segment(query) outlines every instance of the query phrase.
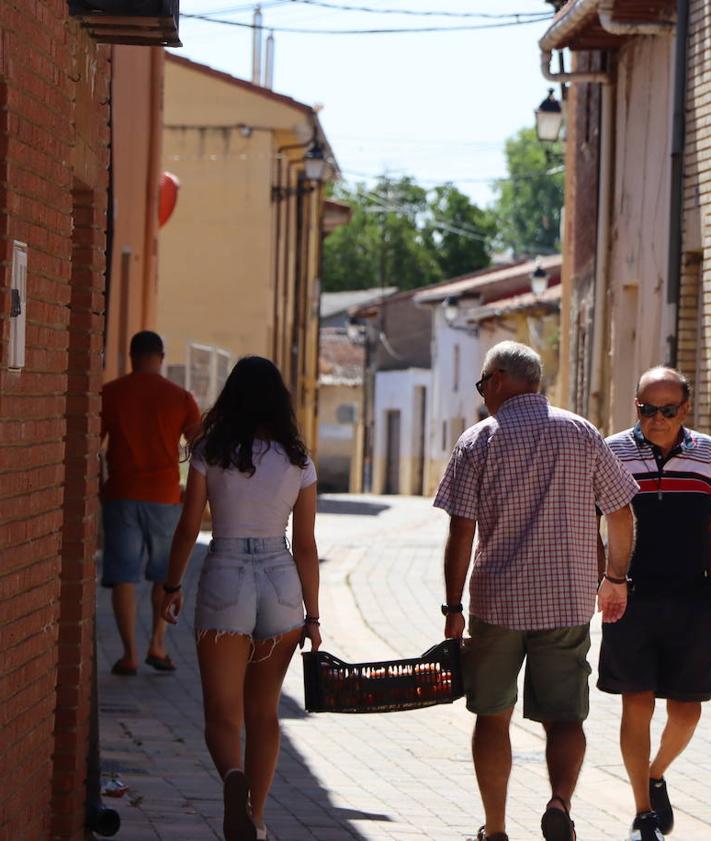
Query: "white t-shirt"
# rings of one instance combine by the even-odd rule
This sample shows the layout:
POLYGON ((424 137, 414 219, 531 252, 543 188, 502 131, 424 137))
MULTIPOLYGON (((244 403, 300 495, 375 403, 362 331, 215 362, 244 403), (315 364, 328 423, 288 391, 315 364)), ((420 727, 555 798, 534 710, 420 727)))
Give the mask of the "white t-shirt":
POLYGON ((192 454, 190 465, 207 478, 207 487, 212 519, 212 534, 216 538, 273 537, 282 536, 285 532, 289 517, 301 489, 312 485, 317 478, 314 464, 309 457, 305 469, 292 464, 281 445, 274 442, 254 441, 252 460, 256 470, 253 476, 241 472, 235 467, 224 469, 218 465, 210 465, 205 462, 201 448, 192 454))

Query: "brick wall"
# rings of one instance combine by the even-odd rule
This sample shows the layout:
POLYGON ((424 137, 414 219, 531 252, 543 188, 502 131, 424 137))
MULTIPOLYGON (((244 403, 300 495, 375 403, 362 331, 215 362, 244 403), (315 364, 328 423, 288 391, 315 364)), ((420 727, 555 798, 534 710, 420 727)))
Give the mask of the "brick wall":
POLYGON ((106 196, 108 55, 68 20, 65 0, 0 3, 0 366, 0 707, 2 718, 0 733, 0 841, 35 841, 82 838, 88 727, 93 611, 93 563, 98 399, 103 301, 103 244, 106 196), (25 369, 18 374, 7 371, 10 260, 13 239, 28 244, 27 356, 25 369))
POLYGON ((684 213, 682 279, 679 313, 679 328, 678 365, 694 384, 694 423, 700 431, 711 432, 711 373, 708 349, 708 336, 711 329, 711 262, 706 251, 711 245, 711 232, 708 221, 711 213, 711 68, 708 57, 711 46, 711 11, 704 0, 692 0, 690 7, 690 24, 688 65, 689 69, 686 114, 686 147, 684 163, 684 213))

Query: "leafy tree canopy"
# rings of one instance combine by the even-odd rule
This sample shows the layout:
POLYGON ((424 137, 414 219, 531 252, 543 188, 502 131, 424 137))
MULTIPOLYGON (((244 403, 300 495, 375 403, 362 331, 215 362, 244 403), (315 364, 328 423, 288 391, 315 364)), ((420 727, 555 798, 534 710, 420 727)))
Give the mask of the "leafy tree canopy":
POLYGON ((350 205, 352 209, 351 222, 332 233, 325 241, 323 278, 325 291, 393 286, 403 289, 415 288, 486 266, 489 262, 488 242, 493 232, 490 214, 474 206, 467 196, 450 184, 441 185, 429 192, 409 177, 393 179, 382 176, 370 190, 364 184, 335 186, 333 197, 350 205))
POLYGON ((535 129, 525 128, 507 140, 505 150, 509 179, 497 181, 495 185, 497 196, 494 208, 496 231, 495 244, 498 248, 511 250, 515 255, 529 255, 554 253, 560 249, 560 227, 564 193, 563 150, 561 144, 544 144, 537 140, 535 129))
POLYGON ((506 251, 518 256, 554 253, 560 248, 559 238, 564 182, 561 144, 546 145, 539 142, 533 129, 525 128, 509 139, 505 147, 508 177, 495 182, 496 200, 492 208, 480 209, 452 183, 444 183, 428 191, 409 177, 394 179, 382 175, 371 189, 364 184, 339 183, 332 189, 331 196, 352 206, 351 223, 339 228, 324 241, 323 286, 325 291, 372 288, 382 285, 408 289, 420 287, 486 267, 495 251, 506 251))

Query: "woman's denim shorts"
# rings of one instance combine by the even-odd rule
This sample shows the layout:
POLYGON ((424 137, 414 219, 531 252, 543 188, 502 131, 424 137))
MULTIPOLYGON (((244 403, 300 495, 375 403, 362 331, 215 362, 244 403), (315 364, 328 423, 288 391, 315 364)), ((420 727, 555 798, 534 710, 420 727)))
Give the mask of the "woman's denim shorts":
POLYGON ((294 559, 288 548, 286 537, 213 539, 200 575, 195 615, 195 628, 198 636, 211 629, 221 633, 248 635, 255 640, 273 639, 303 625, 304 615, 302 589, 294 559))

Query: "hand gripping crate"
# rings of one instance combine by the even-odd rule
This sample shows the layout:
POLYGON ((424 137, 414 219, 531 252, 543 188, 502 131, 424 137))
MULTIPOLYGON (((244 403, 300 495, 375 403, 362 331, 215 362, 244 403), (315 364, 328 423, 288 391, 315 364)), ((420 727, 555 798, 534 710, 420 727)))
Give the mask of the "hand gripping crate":
POLYGON ((421 657, 401 660, 349 664, 324 651, 302 653, 304 670, 305 708, 310 712, 368 713, 400 711, 453 702, 463 695, 460 659, 460 640, 448 639, 426 651, 421 657))

